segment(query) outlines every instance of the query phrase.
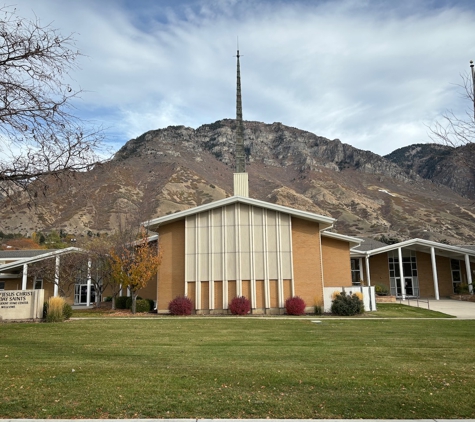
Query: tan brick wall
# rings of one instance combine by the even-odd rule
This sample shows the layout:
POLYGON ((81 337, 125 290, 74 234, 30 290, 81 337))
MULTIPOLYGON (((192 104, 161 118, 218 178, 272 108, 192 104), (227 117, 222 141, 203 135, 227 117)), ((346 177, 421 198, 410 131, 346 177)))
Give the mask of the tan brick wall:
POLYGON ((450 296, 453 292, 452 278, 450 260, 449 258, 438 256, 436 256, 436 264, 438 276, 439 291, 439 295, 441 298, 450 296))
POLYGON ((242 295, 250 301, 251 299, 251 285, 249 280, 243 280, 242 283, 242 295))
POLYGON ((429 298, 435 298, 435 293, 433 280, 431 258, 430 254, 417 251, 416 254, 417 272, 418 276, 420 293, 420 297, 429 298))
POLYGON ((157 311, 166 311, 168 308, 168 303, 177 296, 184 295, 185 271, 185 224, 184 219, 164 226, 159 228, 160 246, 162 253, 162 261, 158 273, 157 294, 158 298, 157 311))
POLYGON ((292 217, 292 238, 293 260, 294 280, 295 294, 303 299, 308 305, 313 306, 315 299, 323 305, 323 288, 322 284, 320 236, 318 223, 308 221, 292 217))
POLYGON ((276 280, 269 280, 270 302, 270 308, 277 308, 279 307, 278 296, 278 281, 276 280))
POLYGON ((230 281, 228 281, 228 304, 230 304, 233 298, 237 296, 237 287, 235 279, 230 281))
MULTIPOLYGON (((388 257, 387 253, 383 253, 370 257, 370 271, 371 285, 381 285, 385 286, 390 290, 389 268, 388 257)), ((365 279, 365 284, 367 284, 366 275, 366 264, 364 258, 363 260, 365 279)))
POLYGON ((201 305, 200 309, 203 310, 209 310, 209 282, 205 281, 201 282, 201 305))
POLYGON ((324 287, 352 286, 351 273, 351 265, 350 258, 349 243, 336 239, 328 238, 322 236, 322 249, 323 267, 324 287))
MULTIPOLYGON (((420 293, 421 297, 426 297, 431 298, 435 297, 435 293, 433 281, 431 258, 430 254, 421 252, 417 252, 417 264, 420 289, 420 293)), ((439 297, 447 297, 453 294, 453 289, 451 269, 450 259, 445 257, 436 256, 436 262, 439 292, 439 297)), ((460 261, 463 280, 466 281, 465 261, 460 261)))
POLYGON ((255 307, 259 309, 264 309, 265 307, 265 302, 264 285, 264 281, 262 280, 256 280, 256 302, 255 307))
POLYGON ((214 308, 217 309, 223 309, 223 285, 222 281, 215 281, 214 284, 214 308))
MULTIPOLYGON (((288 279, 284 280, 283 281, 284 297, 284 301, 291 297, 292 296, 291 285, 291 280, 286 280, 288 279)), ((313 305, 313 302, 312 303, 313 305)))

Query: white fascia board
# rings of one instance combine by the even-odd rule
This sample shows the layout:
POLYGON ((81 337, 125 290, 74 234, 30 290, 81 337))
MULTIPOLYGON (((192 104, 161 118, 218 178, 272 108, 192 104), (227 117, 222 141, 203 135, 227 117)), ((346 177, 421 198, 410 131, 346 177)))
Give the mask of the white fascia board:
POLYGON ((350 244, 350 249, 353 247, 359 246, 364 240, 359 238, 346 235, 344 235, 336 233, 324 231, 322 231, 322 236, 336 239, 349 242, 350 244))
POLYGON ((303 219, 317 222, 322 225, 321 230, 331 227, 336 220, 335 218, 320 215, 305 211, 297 210, 292 208, 263 201, 251 198, 236 196, 227 198, 185 210, 161 217, 141 223, 147 228, 156 232, 156 228, 162 224, 168 223, 182 219, 186 217, 213 209, 230 205, 237 203, 242 203, 247 205, 254 206, 288 214, 303 219))
POLYGON ((33 257, 25 259, 20 259, 14 262, 8 264, 0 265, 0 272, 4 272, 4 271, 22 266, 25 264, 30 264, 54 257, 69 253, 75 252, 84 253, 84 250, 79 248, 73 247, 68 247, 70 248, 61 249, 50 252, 33 257))
POLYGON ((436 249, 459 254, 468 255, 475 258, 475 251, 468 249, 460 248, 462 247, 447 245, 442 243, 421 239, 416 238, 383 247, 367 251, 355 251, 355 253, 363 254, 369 256, 375 255, 393 250, 400 248, 415 246, 423 246, 431 248, 432 247, 436 249))

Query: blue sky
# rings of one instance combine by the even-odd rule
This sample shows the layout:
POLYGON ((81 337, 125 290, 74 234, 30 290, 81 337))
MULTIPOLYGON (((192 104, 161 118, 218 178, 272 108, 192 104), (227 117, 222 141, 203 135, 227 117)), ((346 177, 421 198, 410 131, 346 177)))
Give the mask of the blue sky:
POLYGON ((75 33, 78 48, 85 56, 80 59, 80 70, 73 72, 74 85, 84 90, 81 100, 76 102, 77 113, 105 127, 106 141, 115 149, 146 131, 176 125, 194 127, 235 116, 235 53, 237 36, 240 44, 244 119, 269 123, 279 122, 384 155, 405 145, 430 141, 427 127, 448 109, 461 114, 470 104, 460 96, 461 74, 470 72, 469 61, 475 58, 475 3, 471 1, 391 1, 347 0, 324 1, 204 0, 183 1, 163 0, 16 0, 15 5, 19 15, 29 17, 36 15, 43 24, 51 24, 64 34, 75 33))

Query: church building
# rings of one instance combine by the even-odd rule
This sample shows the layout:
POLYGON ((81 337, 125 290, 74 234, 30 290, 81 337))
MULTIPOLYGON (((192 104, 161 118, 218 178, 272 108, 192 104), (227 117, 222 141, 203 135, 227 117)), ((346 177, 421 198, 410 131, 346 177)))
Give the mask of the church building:
POLYGON ((233 297, 244 296, 250 300, 252 313, 283 313, 286 299, 295 296, 301 297, 305 302, 309 311, 313 311, 316 305, 329 310, 332 292, 346 288, 353 289, 350 262, 350 249, 360 244, 360 239, 328 232, 336 219, 249 198, 248 177, 245 166, 239 54, 239 49, 237 55, 236 167, 234 175, 234 196, 225 199, 154 219, 143 224, 148 229, 158 233, 162 257, 162 261, 157 278, 157 309, 159 313, 166 312, 170 301, 178 296, 186 296, 192 300, 197 313, 224 313, 233 297), (330 293, 325 294, 325 289, 331 289, 330 293))

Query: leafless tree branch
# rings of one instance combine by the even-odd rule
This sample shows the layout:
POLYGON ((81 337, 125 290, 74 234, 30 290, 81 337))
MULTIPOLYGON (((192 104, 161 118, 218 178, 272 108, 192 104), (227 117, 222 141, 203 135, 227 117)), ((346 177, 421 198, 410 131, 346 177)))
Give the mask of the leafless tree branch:
POLYGON ((0 147, 2 154, 0 160, 0 196, 12 197, 18 191, 26 191, 30 196, 47 190, 49 177, 68 174, 89 169, 101 160, 97 153, 102 141, 101 130, 88 128, 88 124, 75 116, 72 101, 82 92, 72 88, 68 81, 70 71, 77 69, 77 60, 81 54, 76 50, 73 35, 64 36, 49 25, 42 26, 38 19, 33 21, 17 16, 15 9, 4 7, 0 9, 0 147))

